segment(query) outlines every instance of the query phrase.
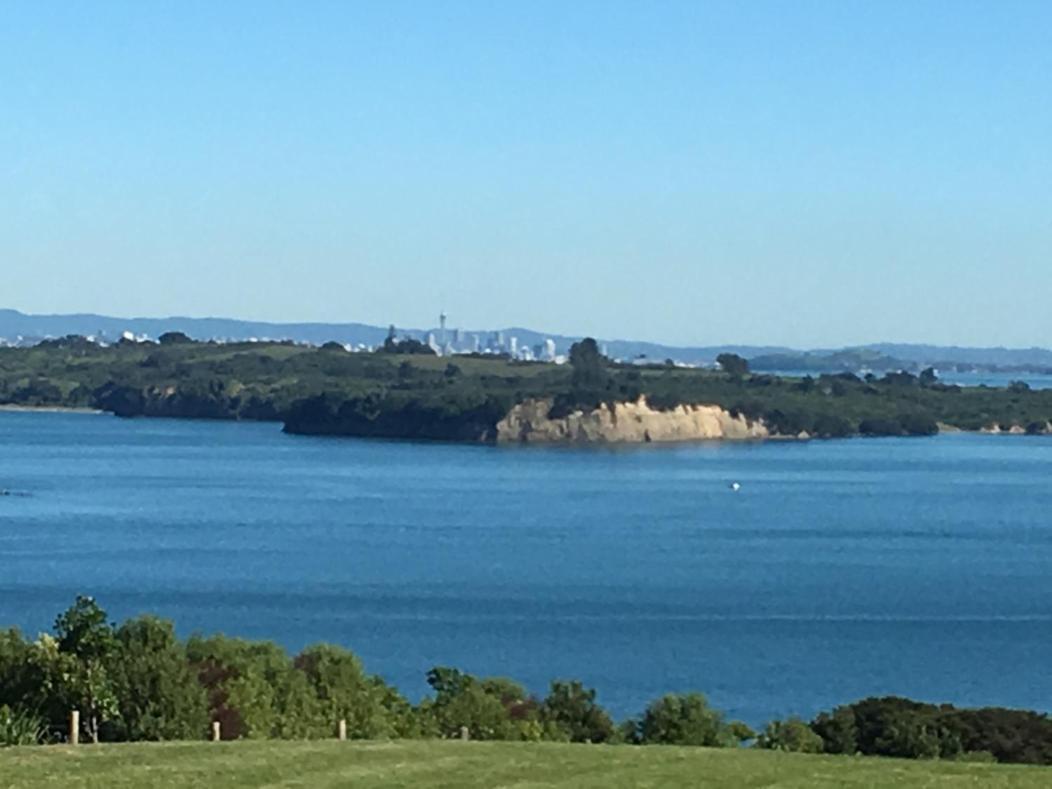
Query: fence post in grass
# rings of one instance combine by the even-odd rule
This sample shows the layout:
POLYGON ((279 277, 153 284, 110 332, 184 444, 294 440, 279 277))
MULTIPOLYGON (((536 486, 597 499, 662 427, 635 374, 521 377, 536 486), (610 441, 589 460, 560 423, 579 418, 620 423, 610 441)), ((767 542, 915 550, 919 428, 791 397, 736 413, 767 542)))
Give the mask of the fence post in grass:
POLYGON ((460 739, 463 741, 470 741, 470 732, 468 726, 460 726, 460 739))
POLYGON ((341 741, 346 741, 347 737, 347 724, 345 719, 341 719, 338 724, 338 739, 341 741))
POLYGON ((212 726, 212 742, 219 742, 221 739, 221 725, 219 721, 213 721, 212 726))
POLYGON ((80 715, 78 710, 71 710, 69 717, 69 731, 68 740, 69 744, 75 746, 79 744, 80 715))

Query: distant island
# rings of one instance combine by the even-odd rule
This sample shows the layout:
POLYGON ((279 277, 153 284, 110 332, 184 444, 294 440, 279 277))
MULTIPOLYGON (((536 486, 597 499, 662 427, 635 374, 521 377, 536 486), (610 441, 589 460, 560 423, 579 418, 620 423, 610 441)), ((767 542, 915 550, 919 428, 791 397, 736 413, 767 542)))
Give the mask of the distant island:
POLYGON ((1043 434, 1052 432, 1052 390, 1032 390, 1021 381, 1004 388, 963 387, 940 382, 934 370, 861 376, 850 373, 795 377, 755 373, 744 358, 728 352, 719 356, 719 369, 692 369, 670 364, 616 363, 604 357, 594 339, 573 344, 566 364, 520 361, 497 355, 469 354, 441 357, 419 340, 389 336, 372 352, 352 353, 336 342, 313 348, 288 342, 227 343, 195 342, 184 334, 169 331, 156 342, 121 341, 107 347, 75 335, 28 347, 0 348, 0 404, 46 408, 94 408, 128 418, 140 416, 281 421, 288 433, 492 443, 598 442, 660 442, 717 439, 814 438, 925 435, 950 430, 1043 434))

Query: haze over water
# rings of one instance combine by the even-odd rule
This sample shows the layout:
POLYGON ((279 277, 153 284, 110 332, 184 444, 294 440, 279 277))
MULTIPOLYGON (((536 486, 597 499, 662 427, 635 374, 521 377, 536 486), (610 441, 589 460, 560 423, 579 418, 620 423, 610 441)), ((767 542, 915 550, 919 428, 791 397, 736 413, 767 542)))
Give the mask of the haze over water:
POLYGON ((277 640, 292 650, 318 640, 341 643, 414 699, 426 690, 424 675, 433 664, 454 665, 474 673, 510 675, 540 693, 552 678, 581 678, 619 716, 635 713, 665 691, 702 690, 731 715, 755 724, 794 712, 803 715, 872 694, 898 694, 934 701, 1048 709, 1052 686, 1046 658, 1052 650, 1052 488, 1052 439, 1036 437, 952 435, 933 438, 600 449, 506 448, 290 437, 278 425, 140 420, 78 414, 0 413, 0 487, 20 495, 0 497, 0 624, 45 631, 77 593, 94 594, 116 619, 148 611, 173 618, 183 635, 195 630, 277 640))

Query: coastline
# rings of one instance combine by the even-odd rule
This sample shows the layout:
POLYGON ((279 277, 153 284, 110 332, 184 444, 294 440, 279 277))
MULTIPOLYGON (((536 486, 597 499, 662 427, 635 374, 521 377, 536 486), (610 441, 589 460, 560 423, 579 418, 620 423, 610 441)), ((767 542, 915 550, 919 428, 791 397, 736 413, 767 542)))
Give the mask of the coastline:
POLYGON ((12 404, 0 404, 0 412, 11 412, 68 413, 101 415, 107 413, 104 410, 85 407, 43 406, 31 406, 12 404))
MULTIPOLYGON (((751 442, 804 443, 817 440, 873 438, 858 434, 839 437, 811 435, 805 431, 795 434, 770 431, 761 419, 752 424, 743 419, 744 427, 734 423, 729 430, 724 422, 738 422, 730 414, 717 406, 705 405, 682 406, 668 411, 651 412, 668 416, 701 410, 711 410, 718 417, 716 426, 700 430, 693 424, 687 430, 678 424, 661 437, 653 435, 640 424, 631 425, 638 420, 625 420, 632 426, 627 430, 619 429, 616 418, 611 424, 594 425, 588 430, 580 429, 580 425, 557 424, 554 430, 539 429, 527 419, 525 425, 517 425, 520 435, 509 435, 508 419, 525 405, 539 405, 535 402, 519 403, 498 425, 493 436, 430 436, 360 432, 334 429, 290 430, 286 421, 282 432, 291 435, 324 436, 336 438, 368 438, 428 443, 436 441, 460 444, 488 444, 502 446, 588 446, 677 445, 714 442, 744 443, 751 442)), ((1052 436, 1052 422, 1039 433, 1029 433, 1018 425, 1006 430, 992 424, 978 429, 967 429, 939 421, 937 431, 931 435, 971 434, 975 435, 1052 436)), ((56 406, 36 406, 0 403, 0 413, 41 413, 96 415, 115 415, 109 410, 86 407, 56 406)), ((144 418, 201 419, 199 415, 176 413, 145 413, 135 414, 144 418)), ((579 420, 605 411, 596 408, 595 412, 575 412, 572 416, 579 420)), ((282 421, 281 419, 249 420, 219 417, 218 421, 282 421)), ((637 406, 639 401, 627 405, 637 406)))

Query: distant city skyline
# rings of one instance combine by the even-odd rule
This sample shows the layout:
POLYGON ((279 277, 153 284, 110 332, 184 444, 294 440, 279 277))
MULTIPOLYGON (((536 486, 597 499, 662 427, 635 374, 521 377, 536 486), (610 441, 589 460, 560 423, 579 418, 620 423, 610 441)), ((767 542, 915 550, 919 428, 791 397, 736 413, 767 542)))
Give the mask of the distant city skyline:
POLYGON ((1022 347, 1052 345, 1052 214, 1052 103, 1050 99, 1052 5, 1044 2, 709 2, 451 3, 159 4, 20 4, 7 9, 0 35, 0 102, 0 305, 36 313, 96 312, 132 316, 229 316, 250 320, 430 324, 445 310, 451 327, 530 326, 555 334, 635 339, 680 346, 731 344, 831 347, 893 342, 1022 347))

